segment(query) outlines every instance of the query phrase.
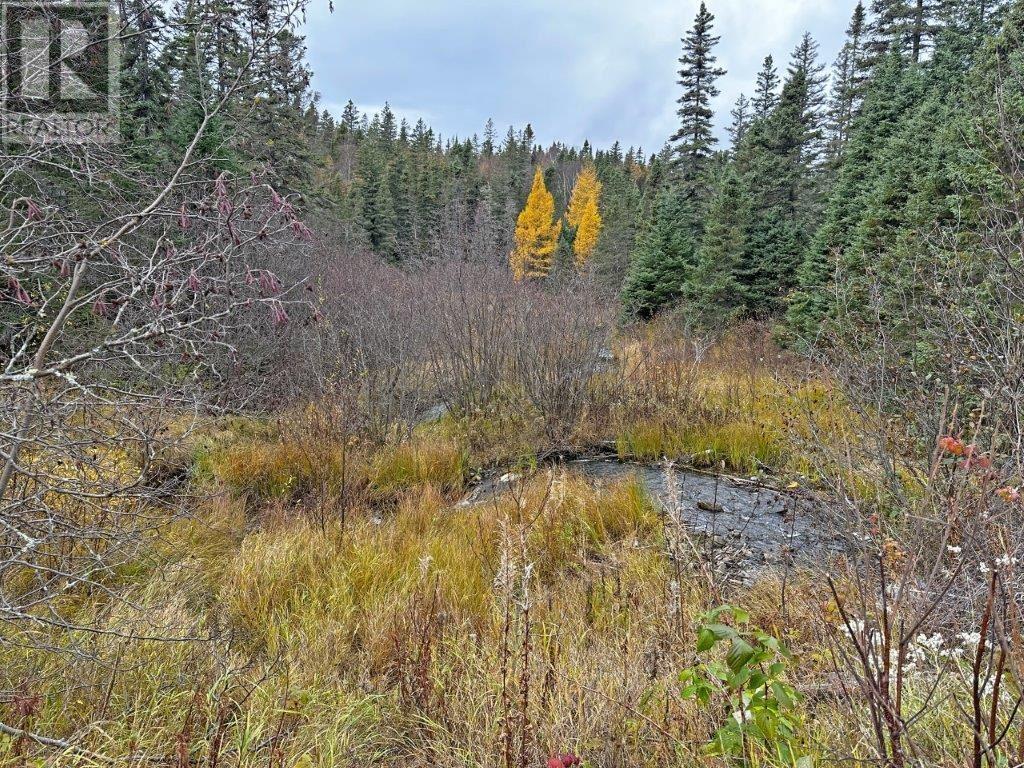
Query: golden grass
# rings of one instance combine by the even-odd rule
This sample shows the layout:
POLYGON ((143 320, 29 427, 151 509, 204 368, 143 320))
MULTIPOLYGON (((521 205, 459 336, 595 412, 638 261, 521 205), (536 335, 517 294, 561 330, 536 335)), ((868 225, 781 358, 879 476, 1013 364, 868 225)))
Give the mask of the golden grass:
MULTIPOLYGON (((35 626, 24 638, 83 647, 99 661, 39 653, 0 640, 0 689, 40 698, 35 713, 17 716, 9 704, 0 720, 60 738, 73 736, 86 749, 121 759, 132 754, 180 765, 207 765, 219 739, 221 767, 318 768, 354 765, 501 766, 506 703, 518 719, 522 679, 528 680, 528 765, 542 765, 552 752, 577 751, 593 766, 723 765, 701 752, 722 713, 708 712, 678 697, 678 672, 694 663, 694 617, 713 605, 709 586, 689 564, 667 561, 662 516, 637 479, 597 486, 558 471, 537 471, 500 498, 469 506, 456 503, 472 466, 524 456, 546 446, 522 419, 491 414, 472 425, 447 421, 418 430, 408 443, 375 448, 241 420, 216 426, 197 443, 194 476, 228 492, 164 532, 153 551, 164 567, 123 571, 128 601, 83 601, 79 608, 110 634, 63 636, 35 626), (515 565, 514 593, 529 566, 528 595, 507 593, 502 562, 515 565), (343 488, 357 488, 343 526, 336 509, 343 488), (246 529, 250 504, 261 512, 259 528, 246 529), (524 643, 524 610, 529 605, 529 643, 524 643), (126 640, 140 636, 174 638, 173 642, 126 640)), ((694 364, 678 349, 654 349, 655 364, 639 366, 656 339, 621 345, 618 391, 605 421, 581 425, 582 442, 614 438, 621 456, 648 460, 689 455, 695 463, 746 472, 765 466, 813 476, 816 467, 799 445, 818 441, 823 431, 844 440, 856 437, 857 422, 821 381, 795 381, 754 354, 731 360, 727 346, 694 364)), ((783 583, 771 575, 728 598, 751 611, 754 623, 784 639, 796 653, 793 672, 797 685, 813 686, 829 674, 820 583, 799 574, 783 583)), ((831 700, 808 703, 802 739, 819 755, 848 754, 868 760, 866 718, 831 700)), ((955 755, 964 730, 949 713, 936 715, 922 748, 928 755, 955 755)), ((0 766, 51 757, 53 764, 91 763, 0 736, 0 766)))
MULTIPOLYGON (((546 748, 603 748, 599 730, 622 719, 614 704, 583 692, 580 683, 613 691, 619 672, 603 663, 630 636, 632 667, 642 664, 642 628, 666 632, 659 516, 639 484, 629 479, 598 490, 576 477, 542 473, 522 486, 519 503, 509 497, 472 506, 450 506, 442 489, 427 485, 401 493, 394 511, 381 521, 365 509, 344 530, 336 523, 320 528, 297 514, 268 519, 261 530, 243 535, 240 506, 221 502, 200 519, 178 525, 164 537, 164 553, 178 552, 176 563, 145 577, 105 619, 106 629, 164 636, 215 631, 221 639, 210 643, 125 642, 102 636, 91 644, 123 665, 111 683, 107 666, 84 664, 74 678, 83 688, 62 690, 59 656, 47 675, 31 677, 46 704, 29 724, 54 735, 73 733, 78 722, 101 721, 85 742, 89 749, 120 756, 131 750, 162 758, 172 754, 190 717, 196 761, 210 749, 209 735, 222 700, 233 701, 226 742, 240 752, 222 764, 248 765, 261 759, 257 746, 296 713, 282 746, 290 764, 332 765, 351 756, 426 764, 431 754, 494 755, 500 730, 497 714, 503 599, 494 586, 504 534, 527 514, 526 546, 536 578, 530 673, 545 697, 530 700, 538 735, 546 748), (604 724, 577 717, 578 697, 590 697, 604 724), (552 665, 563 682, 542 684, 552 665), (410 694, 410 679, 430 690, 410 694), (416 639, 429 631, 429 649, 416 639)), ((35 664, 30 654, 4 647, 2 685, 11 685, 35 664)), ((0 739, 0 761, 12 755, 13 741, 0 739)), ((640 686, 644 677, 630 675, 630 686, 640 686)))
MULTIPOLYGON (((202 642, 127 641, 115 634, 61 639, 83 643, 107 663, 37 655, 17 646, 0 645, 0 686, 41 698, 37 713, 14 722, 55 737, 74 736, 84 748, 116 758, 131 753, 162 761, 187 751, 192 765, 206 765, 219 737, 221 767, 267 766, 272 742, 277 766, 329 766, 370 764, 500 766, 504 701, 511 701, 516 719, 525 657, 529 728, 527 765, 542 765, 550 752, 577 751, 593 765, 720 765, 700 751, 717 724, 716 715, 678 697, 677 673, 694 662, 694 617, 712 605, 708 587, 694 571, 674 569, 665 557, 661 516, 639 482, 629 478, 597 487, 574 475, 547 470, 516 484, 509 495, 471 506, 453 504, 446 490, 428 483, 399 491, 387 509, 355 509, 344 530, 338 521, 321 526, 296 513, 269 516, 259 530, 245 534, 241 504, 223 500, 166 532, 159 552, 171 561, 159 571, 140 572, 125 601, 104 607, 101 627, 127 636, 200 637, 202 642), (531 563, 529 651, 524 656, 521 594, 508 601, 497 576, 508 553, 531 563), (507 665, 508 700, 502 696, 502 663, 507 665), (507 607, 512 612, 508 635, 503 632, 507 607)), ((729 598, 750 610, 754 623, 784 639, 797 654, 792 672, 797 686, 813 684, 829 671, 819 584, 799 575, 786 580, 786 608, 782 609, 782 581, 770 576, 729 598)), ((802 742, 824 755, 833 750, 869 757, 861 742, 869 736, 836 701, 811 702, 802 742)), ((964 728, 949 716, 935 715, 928 754, 954 754, 964 728)), ((48 753, 0 736, 0 764, 18 764, 17 750, 48 753)))
POLYGON ((419 486, 433 486, 448 493, 462 489, 466 471, 466 453, 456 441, 447 437, 417 437, 412 441, 385 450, 372 462, 369 475, 372 486, 381 492, 392 495, 419 486))
POLYGON ((777 432, 764 425, 738 421, 717 425, 704 425, 696 427, 678 427, 657 420, 625 428, 616 439, 617 452, 621 458, 631 458, 643 461, 657 461, 663 458, 684 459, 699 467, 715 467, 723 463, 728 469, 743 472, 756 472, 762 465, 777 466, 783 454, 783 443, 777 432))

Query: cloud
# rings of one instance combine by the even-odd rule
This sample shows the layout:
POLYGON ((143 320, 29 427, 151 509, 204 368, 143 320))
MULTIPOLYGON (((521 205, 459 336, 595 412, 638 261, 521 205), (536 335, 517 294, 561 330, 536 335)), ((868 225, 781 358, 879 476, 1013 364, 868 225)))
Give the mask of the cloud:
MULTIPOLYGON (((366 108, 389 102, 398 114, 412 120, 421 115, 445 136, 478 134, 491 116, 503 134, 505 126, 531 122, 542 143, 558 140, 579 145, 586 138, 601 147, 615 140, 655 151, 675 128, 676 73, 681 39, 697 12, 697 0, 636 0, 627 7, 618 0, 521 0, 515 3, 492 0, 436 0, 430 3, 408 0, 379 0, 373 3, 340 4, 332 16, 323 4, 313 4, 305 31, 316 87, 327 105, 342 105, 350 98, 366 108)), ((803 31, 811 31, 821 44, 823 56, 829 63, 837 53, 853 2, 846 0, 715 0, 710 4, 722 42, 716 52, 729 73, 720 82, 722 94, 715 105, 718 130, 723 135, 731 105, 742 90, 749 92, 763 56, 772 52, 783 67, 803 31)))

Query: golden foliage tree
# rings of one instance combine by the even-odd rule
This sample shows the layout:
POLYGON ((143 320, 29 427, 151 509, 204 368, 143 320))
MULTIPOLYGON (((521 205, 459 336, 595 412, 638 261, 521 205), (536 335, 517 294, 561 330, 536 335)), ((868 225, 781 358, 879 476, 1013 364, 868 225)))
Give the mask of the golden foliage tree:
POLYGON ((573 243, 573 248, 577 267, 581 269, 594 251, 597 245, 602 226, 602 220, 598 209, 597 200, 592 198, 587 203, 583 210, 573 243))
POLYGON ((596 248, 602 225, 602 220, 598 209, 602 185, 598 179, 595 167, 591 164, 586 164, 577 177, 566 213, 566 222, 576 231, 573 247, 577 267, 582 268, 596 248))
POLYGON ((515 279, 546 277, 550 273, 554 254, 563 222, 554 220, 554 198, 546 187, 541 170, 537 169, 530 194, 524 208, 518 217, 515 235, 515 249, 511 255, 510 261, 515 279))
POLYGON ((603 184, 598 180, 596 169, 593 164, 587 163, 577 176, 566 213, 566 222, 574 229, 578 229, 582 221, 588 202, 592 200, 598 204, 603 184))

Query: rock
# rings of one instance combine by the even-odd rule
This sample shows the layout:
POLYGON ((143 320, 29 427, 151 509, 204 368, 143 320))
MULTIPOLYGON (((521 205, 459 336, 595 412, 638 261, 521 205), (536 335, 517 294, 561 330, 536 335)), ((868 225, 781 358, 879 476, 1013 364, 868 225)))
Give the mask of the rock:
POLYGON ((702 500, 697 502, 697 507, 701 510, 715 514, 721 514, 727 512, 723 506, 702 500))
POLYGON ((436 404, 425 411, 420 418, 420 423, 429 423, 438 421, 443 418, 448 414, 448 408, 443 404, 436 404))

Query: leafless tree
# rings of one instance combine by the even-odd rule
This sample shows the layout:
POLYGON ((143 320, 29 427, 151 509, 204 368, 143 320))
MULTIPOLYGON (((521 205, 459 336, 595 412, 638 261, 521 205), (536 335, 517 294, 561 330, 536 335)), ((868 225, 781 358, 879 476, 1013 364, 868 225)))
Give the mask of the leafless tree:
MULTIPOLYGON (((0 623, 0 643, 44 642, 30 638, 65 629, 100 631, 72 609, 75 595, 118 596, 117 568, 138 556, 156 532, 179 512, 173 491, 183 478, 170 457, 203 414, 205 400, 230 373, 240 326, 282 325, 301 311, 294 296, 265 265, 268 248, 281 239, 303 240, 311 236, 291 204, 256 173, 240 175, 212 171, 199 149, 211 125, 231 99, 246 88, 250 65, 244 64, 224 91, 203 101, 199 125, 175 164, 163 172, 141 166, 125 146, 72 143, 56 137, 45 143, 6 145, 0 158, 0 318, 0 623)), ((253 39, 250 61, 261 41, 253 39)))

